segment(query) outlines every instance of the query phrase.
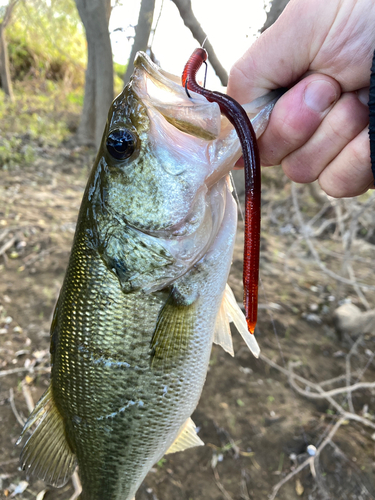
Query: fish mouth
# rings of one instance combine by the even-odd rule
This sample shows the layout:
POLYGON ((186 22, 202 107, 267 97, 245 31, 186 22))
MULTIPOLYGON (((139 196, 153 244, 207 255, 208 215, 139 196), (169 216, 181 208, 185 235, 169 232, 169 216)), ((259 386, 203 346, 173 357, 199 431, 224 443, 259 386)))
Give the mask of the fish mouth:
POLYGON ((155 65, 145 53, 138 52, 134 62, 134 71, 131 82, 132 89, 147 110, 150 123, 148 140, 158 158, 162 160, 163 170, 172 176, 187 179, 191 189, 190 194, 184 198, 185 209, 180 211, 180 217, 173 217, 172 223, 164 228, 169 232, 178 232, 185 219, 189 217, 197 194, 203 185, 207 192, 222 178, 228 175, 234 164, 241 155, 241 147, 235 130, 226 118, 221 115, 219 105, 194 92, 188 94, 178 78, 165 72, 155 65))
MULTIPOLYGON (((179 132, 183 132, 177 137, 184 148, 190 151, 190 156, 198 160, 198 165, 203 155, 206 166, 204 181, 209 188, 221 178, 228 174, 242 154, 240 143, 237 134, 232 125, 226 117, 222 116, 218 104, 214 102, 210 102, 200 94, 190 91, 188 96, 180 78, 164 71, 153 63, 145 53, 138 51, 134 63, 135 68, 132 79, 132 87, 138 97, 146 107, 150 116, 150 121, 157 121, 160 117, 168 123, 172 130, 169 134, 169 140, 173 140, 173 136, 179 132)), ((286 89, 277 89, 243 106, 250 119, 257 137, 261 136, 267 126, 272 109, 279 98, 286 89)))
POLYGON ((153 63, 149 57, 143 52, 138 52, 134 61, 134 70, 132 82, 133 88, 139 97, 147 106, 151 106, 155 109, 170 123, 179 130, 193 136, 207 140, 214 140, 219 136, 221 127, 221 115, 219 107, 216 103, 210 103, 202 96, 193 92, 188 96, 178 77, 164 71, 153 63))

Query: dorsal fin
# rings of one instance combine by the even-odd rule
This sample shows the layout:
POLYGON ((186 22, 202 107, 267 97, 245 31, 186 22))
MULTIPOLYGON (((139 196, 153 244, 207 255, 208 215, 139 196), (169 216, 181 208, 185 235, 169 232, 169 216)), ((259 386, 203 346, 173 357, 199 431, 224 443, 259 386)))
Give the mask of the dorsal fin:
POLYGON ((34 475, 48 484, 58 488, 65 485, 73 473, 76 466, 76 458, 69 445, 66 439, 63 420, 53 400, 51 384, 38 403, 29 417, 16 444, 18 445, 26 433, 36 424, 36 427, 22 449, 20 460, 22 470, 26 470, 27 476, 34 475))
POLYGON ((241 336, 255 357, 259 358, 260 349, 254 335, 250 334, 247 327, 246 319, 243 313, 237 303, 233 293, 228 284, 227 283, 219 313, 216 321, 214 337, 214 342, 220 345, 233 356, 234 355, 229 323, 232 321, 235 325, 241 336))
POLYGON ((191 447, 200 446, 204 445, 203 441, 199 437, 196 432, 196 427, 194 423, 191 418, 188 418, 186 422, 182 425, 174 442, 166 452, 166 454, 173 453, 184 450, 191 447))

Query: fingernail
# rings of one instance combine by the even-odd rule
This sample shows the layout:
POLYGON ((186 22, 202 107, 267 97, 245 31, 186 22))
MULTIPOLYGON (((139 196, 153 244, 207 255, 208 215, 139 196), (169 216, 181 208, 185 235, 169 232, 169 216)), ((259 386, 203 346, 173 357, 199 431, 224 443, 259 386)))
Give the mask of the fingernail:
POLYGON ((310 83, 305 89, 304 98, 306 105, 314 111, 318 112, 322 112, 326 110, 334 103, 337 98, 337 92, 335 87, 329 82, 325 80, 317 80, 310 83))
POLYGON ((369 100, 369 87, 365 87, 357 91, 357 96, 360 101, 361 102, 366 106, 368 106, 369 100))

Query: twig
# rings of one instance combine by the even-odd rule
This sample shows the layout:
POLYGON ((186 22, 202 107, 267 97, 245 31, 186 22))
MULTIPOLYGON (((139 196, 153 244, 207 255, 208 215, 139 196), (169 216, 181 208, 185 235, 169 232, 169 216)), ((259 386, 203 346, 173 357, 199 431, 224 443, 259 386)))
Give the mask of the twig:
POLYGON ((32 373, 37 372, 42 373, 46 373, 50 372, 50 367, 38 367, 34 368, 34 367, 29 368, 23 367, 21 368, 17 368, 6 370, 0 371, 0 378, 9 375, 25 372, 32 373))
MULTIPOLYGON (((322 389, 319 384, 316 384, 294 373, 291 369, 291 367, 296 366, 296 363, 289 363, 289 370, 280 366, 261 353, 260 354, 260 359, 287 376, 290 384, 299 394, 309 398, 314 398, 323 394, 325 399, 337 410, 344 419, 358 421, 364 425, 375 429, 375 424, 369 420, 354 413, 345 411, 342 406, 333 399, 331 391, 327 392, 322 389), (303 384, 317 391, 314 393, 309 392, 302 389, 295 383, 295 379, 299 381, 303 384)), ((339 391, 343 393, 349 389, 346 387, 339 391)), ((357 384, 353 385, 357 387, 357 384)))
POLYGON ((28 386, 25 382, 26 381, 23 381, 22 386, 22 391, 30 414, 33 410, 35 405, 28 386))
POLYGON ((241 498, 244 500, 251 500, 250 498, 246 480, 246 472, 243 468, 241 471, 241 498))
MULTIPOLYGON (((339 259, 343 258, 343 253, 337 252, 339 251, 334 251, 327 248, 320 242, 320 244, 319 248, 321 252, 325 254, 339 259)), ((352 255, 351 260, 355 262, 365 263, 369 266, 371 265, 373 261, 369 258, 361 257, 357 255, 352 255)), ((375 249, 375 245, 373 245, 374 247, 375 249)))
MULTIPOLYGON (((344 253, 344 256, 342 264, 342 273, 348 272, 349 277, 352 281, 356 281, 354 271, 350 263, 351 259, 351 250, 353 241, 357 235, 358 229, 358 221, 360 214, 369 206, 367 201, 353 216, 353 212, 348 210, 348 213, 352 213, 351 220, 349 230, 345 233, 342 227, 342 241, 344 253)), ((366 310, 370 310, 370 306, 367 300, 361 290, 357 285, 353 285, 354 289, 366 310)), ((341 289, 339 286, 338 291, 338 297, 342 296, 341 295, 341 289)), ((368 201, 372 201, 372 196, 368 201)))
POLYGON ((320 382, 319 386, 320 385, 322 387, 326 385, 331 385, 335 383, 339 382, 343 380, 346 380, 346 374, 343 374, 341 375, 331 379, 328 379, 324 381, 320 382))
POLYGON ((217 467, 212 467, 213 472, 215 480, 215 482, 218 488, 219 489, 226 500, 233 500, 233 499, 227 491, 221 482, 219 474, 216 468, 217 467))
POLYGON ((292 182, 292 193, 293 203, 298 220, 300 225, 300 229, 303 236, 308 246, 311 253, 315 259, 317 264, 322 271, 329 276, 336 280, 340 282, 348 285, 362 287, 360 288, 371 290, 375 290, 375 286, 369 285, 362 283, 356 282, 339 275, 326 267, 321 260, 318 253, 315 248, 311 240, 303 220, 302 215, 299 208, 296 190, 295 184, 292 182))
POLYGON ((12 12, 15 6, 18 2, 20 0, 11 0, 8 4, 7 8, 6 8, 4 16, 2 22, 0 23, 0 27, 2 24, 4 29, 9 23, 12 15, 12 12))
POLYGON ((347 262, 346 268, 349 275, 349 278, 355 283, 356 283, 353 287, 358 297, 363 305, 367 311, 371 309, 371 307, 365 296, 356 282, 356 278, 351 264, 347 262))
POLYGON ((229 442, 234 453, 234 457, 235 459, 239 458, 240 454, 240 449, 235 442, 229 433, 226 429, 221 427, 213 420, 214 425, 216 430, 219 435, 219 439, 220 437, 220 433, 224 434, 229 442))
POLYGON ((272 493, 269 497, 269 500, 274 500, 278 492, 283 485, 307 466, 309 465, 314 479, 316 475, 315 468, 315 461, 319 456, 325 447, 332 439, 341 425, 345 422, 345 418, 340 418, 332 428, 325 440, 323 441, 317 449, 315 455, 307 458, 304 462, 286 476, 273 487, 272 493))
POLYGON ((16 240, 17 239, 16 236, 12 236, 0 249, 0 256, 4 254, 8 249, 12 247, 16 240))
POLYGON ((10 395, 9 400, 11 407, 12 410, 16 418, 21 427, 24 427, 25 422, 21 417, 16 408, 14 401, 14 393, 12 388, 10 388, 9 393, 10 395))
POLYGON ((11 230, 10 228, 9 228, 7 228, 3 230, 0 234, 0 243, 5 237, 11 230))
MULTIPOLYGON (((345 411, 340 404, 335 401, 332 396, 332 391, 326 392, 317 384, 312 383, 305 379, 303 379, 305 384, 315 389, 319 394, 309 392, 302 389, 295 383, 294 378, 296 378, 294 373, 291 368, 297 364, 290 362, 289 365, 289 382, 292 387, 300 394, 313 399, 317 399, 321 396, 329 402, 337 411, 344 419, 352 420, 357 421, 368 427, 375 429, 375 424, 369 420, 354 413, 345 411)), ((339 388, 341 393, 342 393, 349 389, 346 387, 344 388, 339 388)), ((299 377, 300 379, 303 377, 299 377)))
POLYGON ((304 395, 308 395, 309 398, 314 399, 322 399, 334 396, 340 394, 352 392, 359 389, 371 389, 375 388, 375 382, 371 383, 372 382, 364 382, 362 383, 358 383, 351 386, 347 386, 334 389, 328 391, 324 391, 320 394, 304 391, 304 395))
MULTIPOLYGON (((354 352, 356 352, 358 345, 362 342, 364 334, 361 334, 353 344, 349 352, 346 356, 346 383, 347 387, 350 385, 351 381, 351 364, 350 359, 354 352)), ((354 413, 355 412, 352 400, 352 396, 351 392, 348 392, 347 396, 349 408, 350 411, 354 413)))
POLYGON ((363 369, 359 372, 356 382, 357 382, 361 379, 368 368, 372 362, 375 356, 375 352, 372 352, 372 353, 363 369))
POLYGON ((10 464, 17 463, 19 462, 19 458, 15 458, 17 459, 11 459, 7 461, 1 462, 0 463, 0 467, 2 467, 10 464))
POLYGON ((82 491, 82 486, 76 469, 71 478, 74 490, 74 491, 73 495, 68 499, 70 500, 76 500, 79 496, 82 491))
MULTIPOLYGON (((356 464, 353 464, 352 460, 349 459, 344 452, 340 449, 338 445, 332 441, 328 444, 334 449, 335 453, 348 463, 350 464, 350 467, 354 468, 359 475, 361 471, 356 464)), ((363 481, 361 485, 362 489, 361 493, 365 493, 369 496, 369 500, 374 500, 374 497, 366 487, 363 481)))
POLYGON ((30 255, 23 260, 25 268, 26 267, 28 267, 32 265, 39 260, 44 258, 47 255, 53 252, 58 249, 59 249, 59 246, 53 246, 49 248, 41 251, 35 255, 30 255))

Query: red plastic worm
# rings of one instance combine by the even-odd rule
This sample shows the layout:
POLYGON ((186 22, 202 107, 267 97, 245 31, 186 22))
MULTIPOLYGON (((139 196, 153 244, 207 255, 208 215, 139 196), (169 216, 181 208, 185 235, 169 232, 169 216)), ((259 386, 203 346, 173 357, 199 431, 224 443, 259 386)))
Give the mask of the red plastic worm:
POLYGON ((244 161, 245 181, 245 221, 243 274, 244 294, 244 303, 248 328, 250 332, 254 333, 257 318, 258 298, 259 263, 260 241, 260 202, 261 182, 259 154, 255 132, 245 111, 241 105, 229 96, 215 91, 210 91, 200 86, 196 81, 196 74, 200 67, 207 59, 207 52, 202 48, 198 48, 193 52, 184 69, 182 77, 183 87, 202 95, 210 102, 216 102, 219 106, 222 114, 226 116, 235 128, 241 144, 244 161))

